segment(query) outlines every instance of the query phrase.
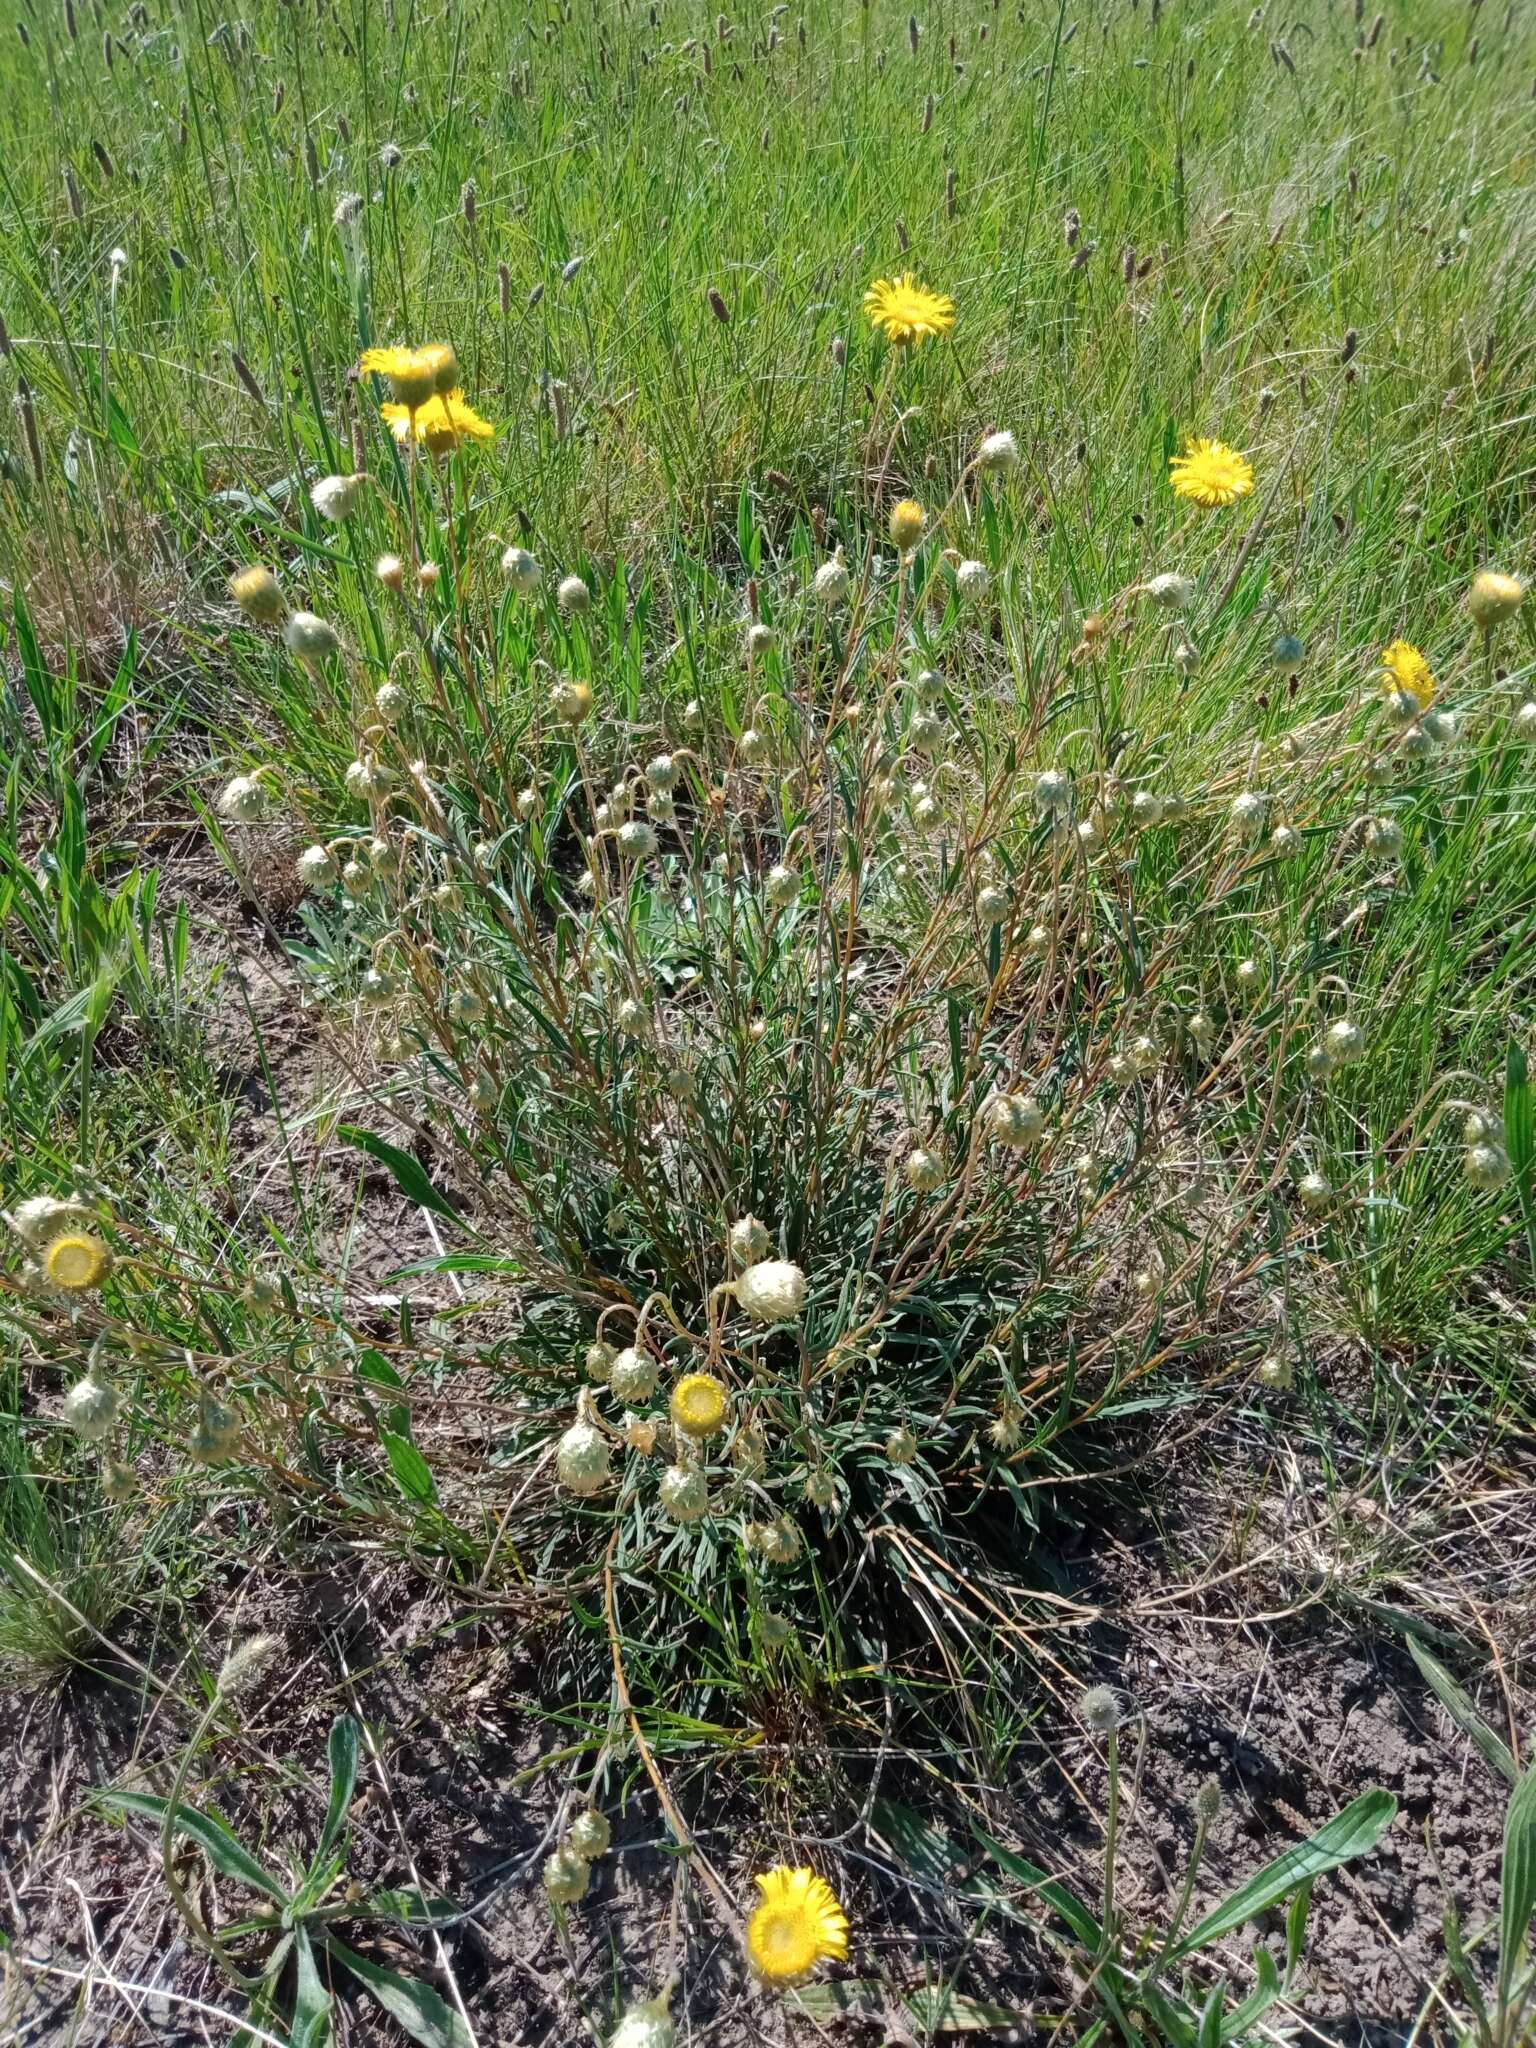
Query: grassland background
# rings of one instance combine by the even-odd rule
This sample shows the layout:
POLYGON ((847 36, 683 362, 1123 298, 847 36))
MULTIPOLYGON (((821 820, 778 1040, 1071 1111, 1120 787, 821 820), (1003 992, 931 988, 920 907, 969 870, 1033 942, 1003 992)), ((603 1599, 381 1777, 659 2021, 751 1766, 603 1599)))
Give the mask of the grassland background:
MULTIPOLYGON (((224 579, 242 560, 272 560, 366 651, 384 647, 371 564, 386 529, 326 527, 306 497, 313 475, 394 461, 351 365, 369 342, 450 337, 497 442, 471 465, 477 577, 491 578, 496 535, 591 576, 614 623, 604 675, 638 735, 696 694, 733 712, 743 585, 859 534, 870 487, 864 426, 884 362, 859 310, 870 277, 910 268, 958 301, 954 340, 903 365, 899 483, 942 494, 987 428, 1012 428, 1026 465, 989 550, 997 563, 998 633, 973 649, 977 693, 1011 706, 1057 676, 1087 613, 1153 569, 1175 566, 1232 595, 1194 623, 1202 665, 1186 680, 1148 634, 1115 659, 1116 705, 1184 784, 1227 773, 1246 745, 1356 705, 1386 639, 1422 645, 1458 707, 1531 694, 1530 608, 1488 671, 1459 606, 1478 564, 1532 573, 1536 272, 1536 34, 1528 9, 1419 4, 1360 19, 1347 6, 971 7, 908 16, 895 6, 791 8, 737 20, 689 7, 102 9, 22 7, 0 50, 0 554, 9 591, 3 1185, 7 1197, 91 1166, 116 1189, 154 1176, 156 1218, 190 1257, 235 1265, 263 1245, 272 1185, 290 1191, 289 1239, 347 1276, 393 1263, 359 1254, 360 1210, 264 1125, 255 1167, 210 1032, 209 976, 232 949, 228 903, 185 849, 223 772, 269 752, 296 763, 323 811, 352 752, 349 704, 294 680, 232 619, 224 579), (1254 457, 1260 541, 1238 565, 1230 526, 1188 521, 1164 487, 1167 457, 1188 432, 1219 433, 1254 457), (1281 625, 1309 644, 1297 697, 1275 688, 1263 652, 1281 625), (53 861, 51 895, 24 878, 53 861)), ((1322 1115, 1331 1144, 1392 1159, 1393 1195, 1341 1225, 1306 1312, 1362 1369, 1307 1399, 1304 1435, 1324 1491, 1388 1502, 1444 1480, 1458 1501, 1411 1591, 1373 1543, 1349 1551, 1344 1590, 1449 1616, 1466 1576, 1509 1590, 1505 1534, 1468 1535, 1465 1498, 1517 1486, 1531 1406, 1529 1289, 1516 1218, 1460 1185, 1454 1127, 1388 1146, 1453 1061, 1471 1097, 1496 1091, 1509 1038, 1529 1036, 1536 891, 1528 768, 1503 760, 1439 791, 1421 819, 1435 856, 1407 865, 1353 986, 1374 1035, 1371 1065, 1322 1115)), ((130 1573, 18 1378, 4 1453, 9 1540, 102 1622, 199 1610, 218 1552, 188 1530, 196 1498, 168 1483, 141 1575, 130 1573)), ((35 1660, 60 1618, 25 1585, 6 1610, 12 1651, 35 1660)), ((257 876, 259 915, 283 927, 283 891, 257 876)), ((501 650, 509 694, 526 655, 511 628, 501 650)))

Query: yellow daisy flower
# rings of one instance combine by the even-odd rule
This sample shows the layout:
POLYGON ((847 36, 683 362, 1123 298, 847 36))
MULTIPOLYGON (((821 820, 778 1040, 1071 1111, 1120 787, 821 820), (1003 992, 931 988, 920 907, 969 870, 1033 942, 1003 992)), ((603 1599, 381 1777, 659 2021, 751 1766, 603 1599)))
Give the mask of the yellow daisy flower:
POLYGON ((1188 441, 1183 454, 1170 460, 1170 478, 1175 495, 1209 508, 1226 506, 1252 491, 1254 480, 1253 466, 1244 455, 1217 439, 1195 438, 1188 441))
POLYGON ((694 1372, 686 1375, 678 1381, 671 1394, 669 1408, 674 1427, 689 1437, 703 1439, 716 1435, 723 1425, 727 1411, 727 1390, 718 1378, 706 1372, 694 1372))
POLYGON ((864 311, 874 327, 883 331, 892 343, 898 346, 917 345, 930 336, 939 337, 951 330, 955 319, 954 301, 918 285, 910 272, 894 280, 881 278, 873 282, 864 299, 864 311))
POLYGON ((449 393, 457 387, 459 379, 457 358, 451 345, 439 343, 416 348, 395 345, 368 349, 361 355, 359 370, 383 376, 390 384, 394 400, 407 408, 415 408, 426 404, 433 396, 449 393))
POLYGON ((455 390, 435 396, 412 408, 396 402, 381 406, 381 417, 388 422, 397 441, 403 445, 413 440, 434 455, 450 453, 465 440, 487 441, 495 435, 495 427, 481 417, 464 401, 462 391, 455 390))
POLYGON ((746 1939, 749 1958, 759 1977, 771 1985, 787 1987, 804 1980, 821 1959, 845 1960, 848 1954, 849 1922, 828 1882, 810 1869, 781 1866, 755 1877, 762 1899, 748 1921, 746 1939))
POLYGON ((112 1253, 104 1241, 93 1233, 77 1232, 58 1236, 46 1247, 42 1255, 43 1269, 50 1285, 66 1292, 85 1292, 99 1287, 110 1274, 113 1264, 112 1253))
POLYGON ((1389 644, 1382 653, 1384 691, 1389 695, 1403 693, 1412 696, 1417 702, 1421 712, 1431 707, 1436 694, 1436 682, 1422 653, 1408 641, 1399 639, 1389 644))

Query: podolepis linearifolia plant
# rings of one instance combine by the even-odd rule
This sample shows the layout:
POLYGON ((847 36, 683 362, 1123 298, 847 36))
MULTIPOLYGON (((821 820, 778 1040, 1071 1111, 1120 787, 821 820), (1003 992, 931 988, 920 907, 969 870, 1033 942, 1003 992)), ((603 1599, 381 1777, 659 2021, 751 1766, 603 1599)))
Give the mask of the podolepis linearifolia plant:
MULTIPOLYGON (((429 1326, 406 1311, 382 1342, 297 1258, 242 1272, 200 1272, 84 1196, 38 1196, 12 1218, 27 1259, 6 1316, 45 1355, 90 1359, 65 1408, 79 1434, 108 1446, 157 1382, 196 1395, 192 1456, 352 1505, 374 1440, 451 1555, 472 1550, 410 1438, 410 1384, 485 1385, 499 1405, 484 1505, 516 1500, 512 1556, 543 1588, 568 1589, 629 1704, 626 1656, 695 1707, 744 1666, 835 1677, 930 1651, 956 1671, 970 1641, 1024 1647, 1031 1491, 1092 1463, 1093 1423, 1183 1377, 1283 1399, 1319 1307, 1390 1344, 1392 1260, 1448 1213, 1480 1255, 1511 1242, 1504 1183, 1529 1207, 1529 1102, 1509 1133, 1487 1090, 1503 1042, 1435 1035, 1436 1077, 1404 1100, 1393 934, 1439 885, 1438 851, 1455 836, 1454 910, 1468 951, 1501 943, 1477 927, 1478 878, 1512 854, 1502 818, 1536 721, 1496 680, 1488 649, 1524 596, 1516 578, 1479 577, 1464 646, 1439 677, 1409 640, 1357 651, 1335 710, 1294 724, 1282 715, 1309 652, 1278 617, 1259 624, 1258 671, 1203 680, 1195 632, 1216 634, 1265 520, 1279 519, 1286 469, 1197 438, 1149 488, 1190 509, 1165 566, 1027 646, 1016 635, 1029 543, 1019 445, 1006 430, 980 436, 941 487, 933 454, 913 496, 903 381, 912 349, 954 310, 902 279, 868 309, 889 335, 861 485, 836 544, 798 528, 777 556, 745 531, 753 573, 640 628, 621 576, 553 572, 478 524, 474 469, 488 425, 465 404, 451 348, 374 350, 387 435, 373 473, 321 479, 310 496, 336 546, 312 561, 315 613, 260 564, 235 574, 233 599, 309 709, 310 748, 250 762, 222 791, 217 830, 237 867, 296 854, 316 982, 354 1012, 345 1094, 395 1119, 395 1136, 350 1128, 456 1240, 433 1265, 489 1290, 429 1326), (1170 662, 1188 714, 1173 730, 1140 721, 1135 676, 1170 662), (1230 710, 1239 690, 1273 708, 1256 727, 1230 710), (910 299, 927 330, 888 325, 910 299)), ((115 1453, 103 1469, 114 1494, 133 1484, 115 1453)))

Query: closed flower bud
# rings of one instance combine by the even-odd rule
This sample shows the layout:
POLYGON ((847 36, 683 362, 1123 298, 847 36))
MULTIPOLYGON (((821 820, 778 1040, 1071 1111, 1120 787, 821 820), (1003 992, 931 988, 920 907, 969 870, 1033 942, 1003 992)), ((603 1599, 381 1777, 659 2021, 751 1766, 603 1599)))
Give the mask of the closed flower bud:
POLYGON ((801 878, 796 870, 780 863, 771 868, 765 880, 764 893, 769 905, 777 910, 787 908, 798 900, 801 889, 801 878))
POLYGON ((1047 770, 1037 775, 1034 786, 1034 800, 1043 809, 1059 809, 1069 805, 1071 797, 1071 784, 1067 776, 1056 770, 1047 770))
POLYGON ((1020 453, 1014 434, 1010 431, 1002 430, 988 435, 982 442, 976 458, 978 467, 989 473, 1001 475, 1011 473, 1019 465, 1020 453))
POLYGON ((907 1157, 904 1169, 908 1182, 917 1193, 932 1192, 942 1185, 945 1177, 944 1165, 940 1156, 922 1147, 914 1147, 907 1157))
POLYGON ((891 1431, 885 1440, 884 1451, 889 1462, 899 1467, 910 1466, 915 1460, 918 1448, 918 1440, 914 1432, 907 1426, 901 1426, 891 1431))
POLYGON ((341 872, 341 883, 346 894, 352 901, 360 901, 368 895, 374 885, 375 877, 371 865, 352 858, 346 862, 341 872))
POLYGON ((976 893, 975 904, 977 913, 982 922, 991 925, 999 924, 1008 915, 1009 899, 1006 890, 995 884, 986 884, 976 893))
POLYGON ((1174 612, 1182 612, 1192 604, 1197 594, 1197 586, 1191 578, 1175 572, 1164 572, 1152 577, 1141 588, 1157 605, 1174 612))
POLYGON ((393 786, 394 772, 373 756, 354 760, 344 773, 344 783, 350 794, 359 799, 377 798, 386 795, 393 786))
POLYGON ((1160 823, 1163 816, 1163 804, 1161 798, 1153 791, 1141 790, 1133 797, 1130 808, 1132 825, 1138 829, 1147 829, 1160 823))
POLYGON ((620 852, 628 859, 643 859, 655 854, 658 846, 657 834, 649 823, 638 820, 630 820, 617 827, 616 838, 620 852))
POLYGON ((316 844, 305 848, 298 857, 296 864, 298 875, 306 888, 318 889, 333 886, 338 877, 338 866, 334 855, 325 846, 316 844))
POLYGON ((556 592, 557 602, 562 612, 571 615, 585 613, 590 609, 592 600, 589 587, 579 575, 569 574, 560 580, 556 592))
POLYGON ((1396 819, 1388 816, 1369 819, 1365 828, 1364 841, 1367 851, 1380 858, 1393 859, 1401 855, 1404 839, 1402 827, 1396 819))
POLYGON ((769 1259, 756 1262, 745 1269, 733 1286, 738 1305, 750 1319, 765 1326, 797 1319, 803 1309, 807 1293, 806 1276, 799 1266, 790 1261, 769 1259))
POLYGON ((93 1373, 89 1373, 69 1389, 63 1404, 64 1420, 71 1430, 85 1442, 97 1442, 110 1433, 120 1412, 121 1401, 115 1390, 93 1373))
POLYGON ((1272 641, 1269 651, 1269 663, 1276 673, 1287 676, 1297 673, 1304 664, 1306 652, 1305 643, 1294 633, 1281 633, 1272 641))
POLYGON ((257 776, 241 775, 232 779, 220 794, 217 807, 222 815, 238 822, 252 824, 263 822, 269 814, 269 795, 257 776))
POLYGON ((658 1500, 668 1518, 680 1524, 690 1524, 703 1518, 709 1511, 708 1485, 704 1473, 696 1466, 672 1465, 664 1472, 658 1486, 658 1500))
POLYGON ((638 1405, 649 1400, 655 1389, 659 1373, 659 1363, 650 1352, 631 1346, 618 1351, 610 1364, 608 1382, 617 1399, 629 1406, 638 1405))
POLYGON ((1099 1685, 1087 1690, 1082 1695, 1080 1705, 1083 1718, 1095 1733, 1108 1734, 1119 1728, 1124 1718, 1118 1697, 1111 1687, 1099 1685))
POLYGON ((1263 978, 1261 968, 1256 960, 1249 958, 1240 962, 1235 971, 1235 979, 1240 989, 1247 993, 1255 993, 1261 987, 1263 978))
POLYGON ((259 623, 278 624, 285 618, 287 608, 276 578, 269 569, 261 565, 253 565, 232 576, 229 583, 230 595, 237 606, 246 616, 259 623))
POLYGON ((771 736, 765 731, 749 727, 742 732, 738 745, 741 757, 748 765, 761 765, 771 757, 771 736))
POLYGON ((650 1015, 644 1003, 634 997, 622 999, 615 1012, 615 1018, 618 1029, 626 1035, 640 1037, 649 1035, 651 1022, 650 1015))
POLYGON ((559 677, 551 687, 549 701, 552 712, 562 722, 572 725, 580 724, 590 713, 592 706, 592 691, 589 684, 576 678, 559 677))
POLYGON ((1283 823, 1276 826, 1269 835, 1269 846, 1273 855, 1280 858, 1292 858, 1301 852, 1303 843, 1300 835, 1292 826, 1283 823))
POLYGON ((306 611, 298 611, 289 615, 284 627, 284 641, 289 650, 296 658, 307 663, 319 662, 334 654, 340 647, 340 639, 334 628, 316 614, 306 611))
POLYGON ((668 2014, 669 1990, 665 1990, 656 1998, 633 2005, 624 2014, 609 2041, 608 2048, 675 2048, 675 2028, 668 2014))
POLYGON ((1297 1184, 1298 1197, 1304 1209, 1311 1214, 1319 1214, 1331 1205, 1334 1191, 1331 1184, 1324 1175, 1315 1170, 1303 1175, 1297 1184))
POLYGON ((606 1853, 611 1841, 611 1826, 606 1816, 597 1810, 588 1808, 575 1816, 566 1831, 565 1844, 574 1854, 589 1862, 606 1853))
POLYGON ((1012 1149, 1022 1149, 1037 1142, 1046 1128, 1046 1114, 1039 1104, 1026 1095, 1002 1094, 993 1099, 988 1112, 988 1129, 997 1142, 1012 1149))
POLYGON ((767 1229, 755 1215, 748 1214, 732 1225, 729 1234, 729 1248, 735 1262, 742 1265, 752 1265, 765 1259, 772 1243, 767 1229))
POLYGON ((610 1447, 607 1439, 598 1427, 585 1419, 579 1409, 577 1420, 559 1438, 555 1461, 558 1478, 567 1491, 579 1497, 591 1497, 603 1489, 610 1477, 610 1447))
POLYGON ((1294 1377, 1292 1364, 1289 1358, 1280 1353, 1271 1353, 1262 1359, 1257 1369, 1257 1377, 1262 1385, 1273 1390, 1282 1391, 1289 1389, 1294 1377))
POLYGON ((537 589, 542 579, 542 568, 534 556, 527 550, 513 544, 505 549, 500 559, 501 572, 508 582, 520 595, 529 596, 537 589))
POLYGON ((976 602, 985 597, 989 588, 990 576, 985 564, 975 559, 961 560, 955 572, 956 588, 962 600, 968 602, 976 602))
POLYGON ((1518 611, 1526 594, 1525 584, 1518 577, 1491 570, 1483 570, 1476 575, 1467 596, 1467 608, 1477 625, 1488 632, 1518 611))
POLYGON ((1465 1154, 1464 1167, 1465 1176, 1473 1187, 1485 1191, 1497 1188, 1509 1179, 1511 1171, 1510 1163, 1507 1153, 1501 1144, 1486 1140, 1469 1146, 1465 1154))
POLYGON ((552 1902, 561 1905, 575 1904, 584 1896, 590 1883, 590 1864, 568 1847, 562 1846, 546 1859, 543 1868, 542 1879, 544 1890, 552 1902))
POLYGON ((1522 703, 1514 717, 1513 729, 1517 738, 1525 742, 1536 742, 1536 699, 1522 703))
POLYGON ((668 793, 675 789, 679 778, 679 768, 670 754, 659 754, 647 764, 646 778, 651 788, 659 792, 668 793))
POLYGON ((361 472, 348 475, 330 475, 320 479, 311 487, 310 497, 316 513, 328 522, 340 524, 348 518, 356 508, 366 478, 361 472))
POLYGON ((746 648, 749 656, 760 657, 771 651, 776 643, 776 636, 772 628, 759 620, 749 626, 746 637, 746 648))
POLYGON ((403 589, 406 575, 406 564, 398 554, 384 553, 377 557, 375 564, 375 575, 380 584, 392 592, 398 593, 403 589))
POLYGON ((1336 1063, 1343 1065, 1360 1059, 1366 1050, 1364 1033, 1351 1019, 1341 1018, 1330 1025, 1324 1035, 1324 1041, 1336 1063))
POLYGON ((850 576, 840 547, 833 556, 818 568, 813 579, 813 592, 818 601, 829 607, 841 606, 847 599, 850 587, 850 576))
POLYGON ((379 686, 375 696, 375 707, 382 722, 388 725, 394 725, 409 709, 411 700, 405 689, 393 681, 387 681, 379 686))
POLYGON ((1243 791, 1234 801, 1231 813, 1232 822, 1236 830, 1245 838, 1256 837, 1264 822, 1266 807, 1262 797, 1251 791, 1243 791))

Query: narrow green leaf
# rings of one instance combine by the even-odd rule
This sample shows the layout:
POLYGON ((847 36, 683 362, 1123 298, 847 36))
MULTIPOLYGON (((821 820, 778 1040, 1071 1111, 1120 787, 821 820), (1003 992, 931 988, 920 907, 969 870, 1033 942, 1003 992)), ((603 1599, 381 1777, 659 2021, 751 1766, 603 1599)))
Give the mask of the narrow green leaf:
POLYGON ((1018 2010, 975 1999, 943 1986, 927 1986, 907 1994, 903 2002, 918 2028, 928 2033, 982 2031, 1017 2028, 1026 2024, 1027 2015, 1018 2010))
POLYGON ((976 1830, 977 1838, 1006 1874, 1038 1893, 1054 1909, 1084 1946, 1097 1952, 1102 1942, 1102 1929, 1093 1914, 1063 1885, 1037 1866, 1003 1847, 982 1831, 976 1830))
POLYGON ((1527 1059, 1518 1041, 1510 1040, 1506 1056, 1504 1104, 1504 1124, 1507 1155, 1515 1176, 1523 1182, 1528 1182, 1533 1160, 1536 1155, 1536 1092, 1530 1082, 1527 1059))
POLYGON ((342 1140, 364 1151, 385 1166, 406 1196, 420 1206, 454 1222, 461 1221, 459 1213, 435 1187, 425 1170, 414 1156, 374 1133, 353 1125, 340 1125, 337 1134, 342 1140))
POLYGON ((424 2048, 473 2048, 472 2039, 462 2020, 431 1987, 377 1965, 345 1946, 332 1935, 325 1936, 325 1947, 364 1985, 397 2023, 424 2048))
POLYGON ((1471 1699, 1427 1648, 1410 1635, 1407 1639, 1409 1650, 1422 1675, 1456 1724, 1477 1746, 1490 1764, 1513 1785, 1519 1780, 1519 1770, 1508 1747, 1479 1713, 1471 1699))
POLYGON ((1526 1947, 1532 1915, 1536 1910, 1536 1764, 1525 1771, 1511 1798, 1506 1813, 1501 1886, 1499 1989, 1501 2006, 1507 2006, 1510 1989, 1526 1947))
POLYGON ((354 1916, 393 1920, 405 1925, 441 1925, 456 1917, 461 1910, 457 1902, 450 1898, 424 1894, 413 1887, 379 1890, 351 1910, 354 1916))
MULTIPOLYGON (((287 1904, 288 1894, 278 1881, 249 1853, 222 1821, 184 1804, 177 1807, 173 1830, 193 1837, 220 1873, 245 1883, 280 1904, 287 1904)), ((162 1826, 169 1803, 160 1796, 112 1790, 97 1793, 97 1803, 109 1812, 138 1814, 162 1826)))
POLYGON ((1359 1796, 1307 1840, 1287 1850, 1242 1885, 1183 1937, 1168 1954, 1168 1963, 1191 1954, 1289 1897, 1298 1886, 1363 1854, 1373 1848, 1398 1811, 1396 1799, 1384 1790, 1374 1789, 1359 1796))

